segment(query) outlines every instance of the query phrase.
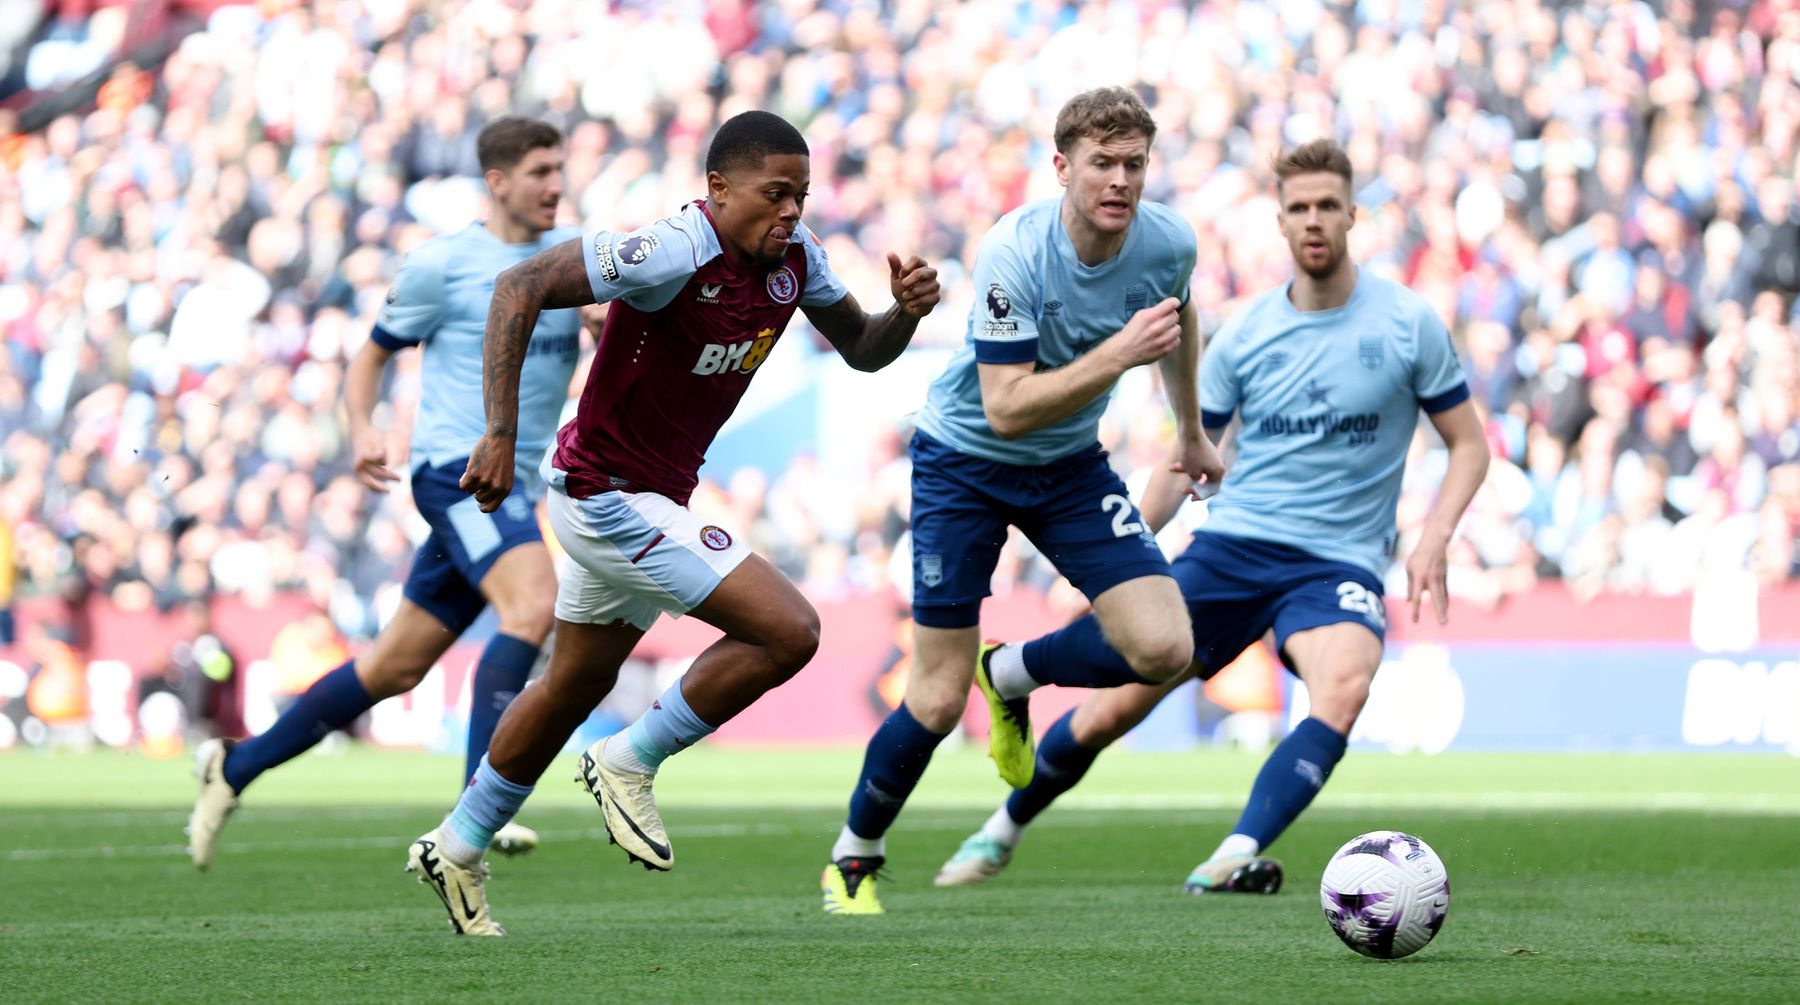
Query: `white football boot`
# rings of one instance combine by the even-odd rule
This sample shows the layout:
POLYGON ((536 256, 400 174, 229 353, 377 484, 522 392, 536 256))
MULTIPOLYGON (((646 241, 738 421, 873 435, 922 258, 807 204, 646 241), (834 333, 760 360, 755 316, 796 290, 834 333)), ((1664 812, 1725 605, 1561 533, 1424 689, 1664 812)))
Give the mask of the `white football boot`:
POLYGON ((187 827, 191 860, 196 868, 206 870, 212 862, 223 826, 238 806, 238 795, 225 780, 223 770, 226 757, 235 741, 212 739, 204 742, 196 749, 194 775, 199 783, 199 791, 187 827))
POLYGON ((673 866, 672 848, 651 791, 654 775, 620 770, 609 765, 604 758, 604 746, 610 741, 627 742, 621 733, 592 744, 579 758, 579 778, 602 809, 610 840, 624 849, 631 861, 641 862, 647 870, 669 871, 673 866))
POLYGON ((409 850, 406 872, 418 874, 418 881, 429 886, 437 893, 448 912, 450 926, 459 934, 481 936, 504 936, 506 931, 490 917, 484 887, 490 871, 485 861, 474 869, 464 868, 443 857, 440 852, 438 831, 434 829, 413 842, 409 850))

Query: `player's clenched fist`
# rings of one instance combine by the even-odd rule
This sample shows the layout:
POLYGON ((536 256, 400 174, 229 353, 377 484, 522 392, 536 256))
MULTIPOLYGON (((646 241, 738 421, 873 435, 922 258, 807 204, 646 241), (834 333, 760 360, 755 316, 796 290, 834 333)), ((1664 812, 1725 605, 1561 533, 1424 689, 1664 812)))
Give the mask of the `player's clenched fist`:
POLYGON ((1198 500, 1216 491, 1226 472, 1222 457, 1210 438, 1202 432, 1197 438, 1177 443, 1170 470, 1184 473, 1191 481, 1188 492, 1190 498, 1198 500), (1201 485, 1210 485, 1211 489, 1202 492, 1201 485))
POLYGON ((483 512, 494 512, 510 493, 514 482, 515 442, 513 438, 487 434, 480 439, 471 452, 465 472, 459 482, 459 486, 475 498, 483 512))
POLYGON ((922 318, 931 312, 938 302, 940 293, 936 270, 917 256, 911 257, 903 263, 898 255, 890 252, 887 257, 890 268, 890 286, 897 305, 906 313, 915 318, 922 318))
POLYGON ((1160 359, 1176 348, 1180 341, 1179 301, 1171 297, 1135 313, 1117 335, 1107 340, 1105 345, 1123 356, 1127 367, 1153 362, 1160 359))

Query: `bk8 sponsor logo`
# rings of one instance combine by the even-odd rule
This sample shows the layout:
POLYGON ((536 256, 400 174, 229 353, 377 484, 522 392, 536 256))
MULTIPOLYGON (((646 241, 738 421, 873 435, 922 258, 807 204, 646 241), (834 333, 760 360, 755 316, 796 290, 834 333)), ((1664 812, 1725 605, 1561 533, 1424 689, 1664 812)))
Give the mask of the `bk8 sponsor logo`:
POLYGON ((774 329, 762 329, 754 339, 732 344, 711 343, 703 346, 700 357, 690 372, 699 375, 708 375, 737 372, 748 373, 754 370, 765 360, 775 341, 774 329))

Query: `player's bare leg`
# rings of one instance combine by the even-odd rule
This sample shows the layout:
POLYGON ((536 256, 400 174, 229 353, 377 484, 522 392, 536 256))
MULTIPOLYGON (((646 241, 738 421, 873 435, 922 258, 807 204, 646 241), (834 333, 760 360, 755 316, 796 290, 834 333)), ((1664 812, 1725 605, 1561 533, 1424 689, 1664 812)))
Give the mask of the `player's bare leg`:
POLYGON ((818 648, 820 627, 818 613, 794 585, 767 560, 752 554, 727 576, 690 614, 726 634, 697 657, 683 678, 682 692, 695 714, 715 728, 740 713, 763 694, 792 678, 809 662, 818 648))
POLYGON ((1348 734, 1366 703, 1372 682, 1380 666, 1383 650, 1381 640, 1370 630, 1357 622, 1342 622, 1294 633, 1287 640, 1283 649, 1308 689, 1309 714, 1339 733, 1348 734))
POLYGON ((724 636, 700 654, 681 677, 631 726, 590 749, 580 757, 580 776, 603 809, 612 839, 645 868, 666 870, 673 866, 672 849, 652 794, 652 781, 663 760, 706 736, 804 667, 817 649, 819 626, 816 612, 787 578, 761 557, 748 554, 689 613, 724 632, 724 636))
POLYGON ((488 762, 502 777, 516 784, 532 785, 542 776, 573 734, 613 688, 620 667, 644 634, 643 630, 626 624, 582 624, 558 619, 555 629, 557 643, 543 678, 520 694, 502 717, 489 748, 488 762))
POLYGON ((482 765, 449 816, 438 827, 417 839, 409 850, 408 869, 439 894, 457 931, 468 934, 504 934, 488 913, 485 895, 486 866, 482 860, 496 833, 508 823, 565 743, 614 685, 618 669, 644 632, 630 625, 592 625, 558 621, 556 628, 558 643, 542 681, 524 690, 502 716, 482 765))
POLYGON ((1189 892, 1277 892, 1281 881, 1281 863, 1262 854, 1312 801, 1343 754, 1347 737, 1367 698, 1369 688, 1382 658, 1382 643, 1372 630, 1356 622, 1339 622, 1294 633, 1285 641, 1284 652, 1309 690, 1310 713, 1270 755, 1253 786, 1251 795, 1236 827, 1206 861, 1197 866, 1183 887, 1189 892))
POLYGON ((914 630, 914 661, 909 674, 904 702, 911 715, 924 727, 934 733, 946 734, 954 729, 963 717, 975 671, 975 659, 980 644, 979 627, 947 629, 918 626, 914 630))
POLYGON ((365 653, 356 659, 356 676, 370 696, 377 701, 409 692, 417 686, 459 637, 435 617, 413 602, 403 598, 391 618, 365 653))
POLYGON ((1186 671, 1193 658, 1193 635, 1187 606, 1173 576, 1143 576, 1121 583, 1107 590, 1093 600, 1093 610, 1108 641, 1124 658, 1134 673, 1152 683, 1169 681, 1186 671))

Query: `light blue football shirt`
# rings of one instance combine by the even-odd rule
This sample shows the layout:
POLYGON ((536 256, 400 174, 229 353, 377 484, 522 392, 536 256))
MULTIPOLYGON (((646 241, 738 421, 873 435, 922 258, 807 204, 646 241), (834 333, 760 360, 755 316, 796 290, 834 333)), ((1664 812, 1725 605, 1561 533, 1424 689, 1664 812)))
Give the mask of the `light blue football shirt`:
POLYGON ((1290 302, 1286 285, 1259 296, 1230 319, 1208 345, 1200 367, 1199 391, 1208 430, 1226 426, 1234 410, 1240 417, 1236 459, 1211 503, 1203 529, 1282 543, 1382 575, 1394 548, 1396 506, 1406 455, 1420 409, 1436 414, 1460 403, 1470 396, 1448 332, 1429 304, 1404 286, 1362 271, 1345 306, 1303 313, 1290 302))
MULTIPOLYGON (((438 466, 467 458, 486 428, 483 404, 483 340, 491 295, 499 273, 541 251, 581 235, 577 228, 557 228, 526 244, 506 244, 479 222, 458 232, 433 238, 408 253, 393 283, 372 337, 390 351, 422 344, 421 398, 411 443, 411 463, 438 466)), ((553 441, 579 355, 580 317, 576 308, 541 311, 527 349, 520 380, 515 483, 533 500, 543 495, 539 463, 553 441)))
POLYGON ((963 453, 1008 464, 1030 466, 1046 464, 1094 445, 1111 389, 1064 420, 1009 441, 993 433, 983 408, 978 365, 1036 362, 1039 370, 1063 367, 1121 329, 1132 314, 1171 296, 1186 304, 1196 256, 1196 241, 1190 225, 1175 211, 1157 202, 1141 201, 1119 254, 1092 268, 1081 263, 1060 218, 1061 197, 1027 204, 1002 217, 983 239, 973 273, 976 295, 964 344, 931 387, 915 424, 927 435, 963 453))

